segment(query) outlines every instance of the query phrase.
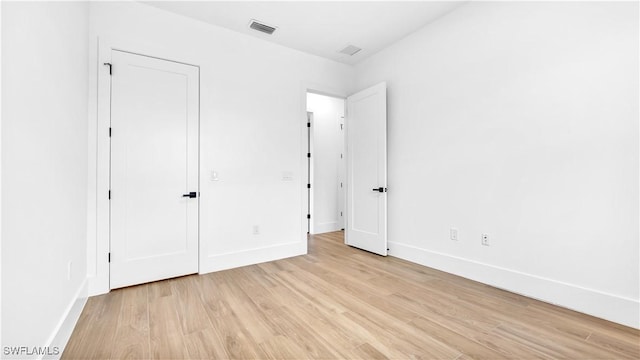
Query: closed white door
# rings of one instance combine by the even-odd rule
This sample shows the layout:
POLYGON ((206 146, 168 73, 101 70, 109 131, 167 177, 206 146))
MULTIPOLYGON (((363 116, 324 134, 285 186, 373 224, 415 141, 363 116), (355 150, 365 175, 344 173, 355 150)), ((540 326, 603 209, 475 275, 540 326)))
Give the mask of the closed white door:
POLYGON ((346 130, 347 134, 347 212, 348 216, 345 237, 346 244, 381 255, 387 256, 387 175, 386 132, 387 127, 386 104, 386 83, 381 83, 372 87, 359 92, 347 98, 346 130))
POLYGON ((111 99, 111 117, 110 282, 111 289, 184 275, 198 272, 198 160, 199 106, 199 69, 194 66, 113 50, 112 54, 111 99))

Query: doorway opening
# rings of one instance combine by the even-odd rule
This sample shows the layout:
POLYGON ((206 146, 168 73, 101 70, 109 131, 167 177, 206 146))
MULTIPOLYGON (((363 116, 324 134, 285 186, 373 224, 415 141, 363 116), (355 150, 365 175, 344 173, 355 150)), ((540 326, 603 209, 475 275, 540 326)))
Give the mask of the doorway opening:
POLYGON ((346 215, 346 165, 345 122, 345 99, 311 92, 307 92, 306 102, 307 118, 307 193, 308 201, 307 232, 311 235, 344 230, 346 215))

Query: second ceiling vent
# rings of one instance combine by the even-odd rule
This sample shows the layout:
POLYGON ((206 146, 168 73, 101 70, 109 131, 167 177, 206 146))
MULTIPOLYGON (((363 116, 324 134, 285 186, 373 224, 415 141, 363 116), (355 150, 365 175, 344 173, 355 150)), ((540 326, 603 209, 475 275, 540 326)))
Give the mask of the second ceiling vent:
POLYGON ((338 52, 344 54, 351 56, 355 55, 357 53, 363 49, 353 45, 348 45, 343 49, 338 52))
POLYGON ((277 28, 273 26, 267 25, 262 22, 252 19, 249 25, 249 28, 265 33, 269 35, 273 34, 274 32, 277 28))

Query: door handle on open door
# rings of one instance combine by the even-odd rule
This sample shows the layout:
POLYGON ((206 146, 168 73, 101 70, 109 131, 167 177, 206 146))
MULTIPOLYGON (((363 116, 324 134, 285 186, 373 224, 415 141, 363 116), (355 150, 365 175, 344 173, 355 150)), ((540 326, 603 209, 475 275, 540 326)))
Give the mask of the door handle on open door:
POLYGON ((196 198, 197 197, 197 193, 195 192, 190 192, 187 194, 183 194, 182 197, 196 198))
POLYGON ((381 187, 372 189, 374 191, 382 193, 382 192, 386 192, 387 190, 386 188, 381 187))

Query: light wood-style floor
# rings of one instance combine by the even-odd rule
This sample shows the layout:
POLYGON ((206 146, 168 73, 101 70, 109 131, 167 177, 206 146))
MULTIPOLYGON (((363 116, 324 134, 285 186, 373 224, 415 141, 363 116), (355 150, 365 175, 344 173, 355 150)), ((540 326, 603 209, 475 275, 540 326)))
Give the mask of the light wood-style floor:
POLYGON ((195 275, 122 289, 89 299, 63 355, 63 359, 185 358, 198 359, 336 359, 349 358, 372 359, 500 359, 504 358, 527 359, 640 359, 640 331, 537 301, 392 257, 381 257, 343 245, 342 231, 310 237, 308 255, 204 275, 195 275))

